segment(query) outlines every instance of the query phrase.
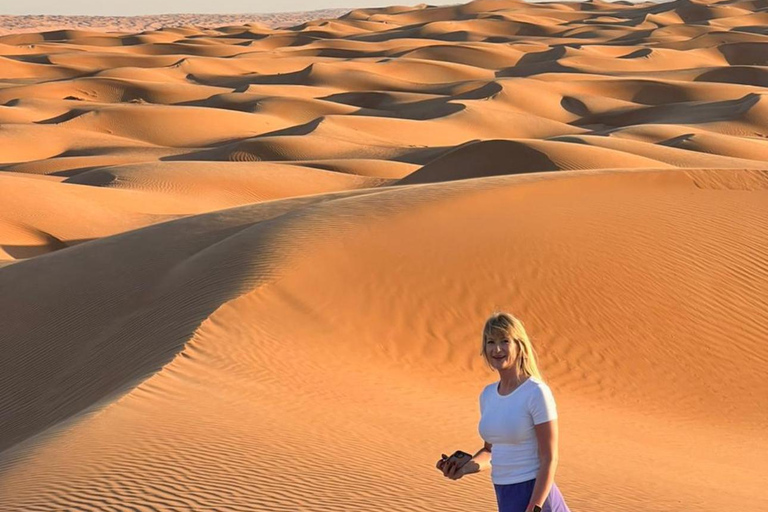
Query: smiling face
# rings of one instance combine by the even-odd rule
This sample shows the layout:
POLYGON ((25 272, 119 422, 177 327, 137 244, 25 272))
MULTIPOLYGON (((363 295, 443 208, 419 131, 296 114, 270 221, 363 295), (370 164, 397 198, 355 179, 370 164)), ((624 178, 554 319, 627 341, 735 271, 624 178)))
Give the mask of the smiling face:
POLYGON ((490 365, 496 370, 502 370, 514 367, 515 362, 518 356, 519 350, 518 344, 513 341, 507 334, 494 328, 486 337, 485 342, 485 355, 490 365))

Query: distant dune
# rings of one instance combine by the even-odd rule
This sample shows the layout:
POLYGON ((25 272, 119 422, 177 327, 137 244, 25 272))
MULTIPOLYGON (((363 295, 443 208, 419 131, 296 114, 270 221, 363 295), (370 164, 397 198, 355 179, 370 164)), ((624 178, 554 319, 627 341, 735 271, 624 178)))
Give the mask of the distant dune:
POLYGON ((96 30, 134 32, 186 26, 212 28, 230 25, 259 24, 270 28, 294 26, 305 22, 323 18, 334 18, 342 15, 351 10, 349 7, 299 12, 284 12, 244 14, 176 14, 129 16, 78 16, 56 15, 0 15, 0 34, 31 32, 66 29, 77 30, 96 30))
POLYGON ((495 511, 495 495, 487 472, 450 482, 433 467, 442 452, 480 449, 478 393, 497 378, 479 358, 481 322, 495 309, 509 310, 524 320, 558 404, 561 450, 556 479, 572 511, 653 512, 768 510, 763 488, 768 468, 768 6, 764 0, 528 4, 516 0, 479 0, 466 4, 297 13, 269 19, 200 15, 121 19, 3 18, 0 40, 0 457, 0 511, 495 511))

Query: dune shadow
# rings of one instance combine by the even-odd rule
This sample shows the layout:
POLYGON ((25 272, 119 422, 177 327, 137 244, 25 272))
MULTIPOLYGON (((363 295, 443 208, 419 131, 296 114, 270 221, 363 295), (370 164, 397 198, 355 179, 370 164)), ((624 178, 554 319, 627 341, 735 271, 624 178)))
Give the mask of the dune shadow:
POLYGON ((15 61, 36 64, 42 64, 51 65, 52 63, 50 60, 49 55, 43 54, 33 54, 29 55, 2 55, 2 58, 10 59, 15 61))
POLYGON ((460 180, 494 176, 559 170, 559 166, 545 154, 521 142, 513 140, 498 139, 494 140, 469 141, 440 156, 392 185, 400 185, 460 180))
POLYGON ((630 59, 641 58, 646 57, 652 54, 652 50, 648 48, 641 48, 630 53, 617 58, 624 59, 630 59))
POLYGON ((43 243, 34 245, 28 244, 24 245, 16 244, 0 244, 0 248, 13 258, 19 260, 32 258, 58 251, 93 240, 93 238, 89 238, 64 241, 49 233, 38 230, 38 234, 42 235, 45 241, 43 243))
POLYGON ((190 73, 186 75, 186 79, 197 84, 209 86, 234 88, 234 92, 245 92, 251 84, 272 85, 309 85, 309 79, 313 69, 313 64, 310 65, 300 70, 286 73, 268 74, 259 74, 255 73, 242 76, 203 76, 198 74, 190 73))
POLYGON ((743 42, 739 43, 732 43, 722 44, 717 48, 731 66, 768 66, 768 42, 743 42))
MULTIPOLYGON (((258 106, 262 98, 255 98, 249 101, 237 102, 226 100, 224 96, 231 93, 215 93, 210 96, 203 98, 172 103, 169 104, 176 106, 193 106, 225 110, 254 113, 254 108, 258 106)), ((235 91, 234 92, 244 92, 244 90, 235 91)), ((247 85, 243 88, 247 90, 247 85)))
POLYGON ((65 41, 69 39, 70 33, 69 35, 70 29, 64 29, 62 30, 47 31, 40 34, 43 37, 44 41, 50 42, 57 41, 65 41))
POLYGON ((434 120, 450 116, 466 109, 465 105, 458 103, 452 103, 450 98, 436 98, 412 103, 396 108, 386 110, 376 109, 368 109, 362 108, 358 111, 347 114, 352 116, 373 117, 397 119, 416 121, 423 121, 434 120))
POLYGON ((696 135, 693 133, 688 133, 658 142, 656 143, 659 145, 676 148, 679 148, 680 143, 686 142, 692 139, 696 135))
MULTIPOLYGON (((449 116, 464 110, 465 106, 459 103, 452 103, 452 100, 465 99, 473 99, 473 91, 447 98, 433 98, 401 104, 397 103, 396 95, 383 91, 373 91, 369 92, 357 92, 337 93, 318 99, 359 107, 359 110, 349 114, 354 116, 383 117, 420 121, 437 119, 449 116)), ((479 93, 477 99, 482 99, 483 93, 479 93)), ((498 91, 502 88, 497 83, 498 91)))
POLYGON ((761 95, 754 93, 749 93, 741 98, 712 102, 699 102, 695 103, 687 102, 653 106, 624 110, 586 117, 573 124, 579 126, 591 125, 624 126, 653 123, 658 124, 698 124, 734 120, 744 114, 760 101, 761 95))
POLYGON ((747 85, 762 87, 768 87, 768 70, 763 67, 738 66, 716 68, 705 72, 693 79, 694 82, 706 82, 727 83, 747 85))
POLYGON ((318 98, 319 100, 329 101, 346 105, 359 107, 363 109, 386 109, 393 106, 396 100, 393 93, 385 91, 354 91, 350 92, 335 93, 330 95, 318 98))
POLYGON ((607 45, 625 45, 644 44, 656 29, 643 29, 626 34, 610 40, 605 43, 607 45))
POLYGON ((500 70, 495 73, 495 78, 506 78, 527 77, 551 73, 581 73, 576 69, 564 66, 558 62, 541 62, 528 65, 522 65, 518 64, 512 67, 500 70))
POLYGON ((580 71, 562 65, 558 60, 566 56, 568 46, 564 45, 556 45, 551 48, 540 52, 533 52, 527 53, 520 58, 515 65, 498 70, 495 74, 496 78, 507 77, 525 77, 548 73, 576 73, 580 71))
POLYGON ((79 109, 73 109, 52 118, 36 121, 35 124, 40 124, 44 125, 51 124, 57 124, 69 121, 88 113, 91 110, 79 109))
MULTIPOLYGON (((72 178, 81 174, 96 170, 102 169, 106 166, 102 165, 95 165, 91 166, 79 167, 76 168, 57 171, 47 173, 51 176, 63 177, 67 178, 72 178)), ((68 179, 67 179, 62 182, 72 182, 68 179)))
POLYGON ((120 38, 121 46, 135 46, 145 44, 137 35, 130 35, 132 36, 127 36, 120 38))
POLYGON ((729 30, 732 32, 737 32, 762 35, 768 36, 768 25, 750 25, 748 26, 744 26, 734 27, 729 30))
POLYGON ((389 54, 385 51, 369 51, 345 49, 323 48, 318 50, 316 56, 321 57, 343 59, 370 58, 384 57, 389 54))
POLYGON ((590 114, 588 107, 580 100, 576 98, 568 96, 564 96, 561 100, 560 104, 562 108, 570 113, 582 117, 586 116, 590 114))
POLYGON ((499 83, 495 81, 491 81, 477 88, 456 95, 451 99, 482 100, 491 99, 503 91, 503 86, 499 83))
POLYGON ((308 135, 315 131, 325 120, 325 116, 321 116, 308 122, 264 133, 252 138, 252 140, 265 137, 288 136, 301 136, 308 135))
POLYGON ((591 146, 591 144, 580 137, 576 136, 569 135, 567 136, 558 136, 546 139, 550 141, 567 143, 584 145, 591 146))
POLYGON ((252 32, 249 30, 245 30, 247 31, 232 33, 224 34, 217 36, 217 39, 245 39, 250 40, 245 43, 266 39, 272 35, 270 34, 260 34, 252 32))
MULTIPOLYGON (((614 21, 608 22, 601 20, 581 20, 575 24, 582 24, 588 26, 622 27, 632 27, 637 26, 645 22, 645 17, 635 16, 627 16, 628 19, 621 21, 614 21)), ((620 2, 612 2, 616 4, 620 2)))
POLYGON ((62 183, 75 184, 98 187, 104 187, 116 182, 118 179, 116 175, 105 167, 92 167, 85 169, 79 169, 78 172, 74 173, 68 175, 67 179, 63 180, 62 183))

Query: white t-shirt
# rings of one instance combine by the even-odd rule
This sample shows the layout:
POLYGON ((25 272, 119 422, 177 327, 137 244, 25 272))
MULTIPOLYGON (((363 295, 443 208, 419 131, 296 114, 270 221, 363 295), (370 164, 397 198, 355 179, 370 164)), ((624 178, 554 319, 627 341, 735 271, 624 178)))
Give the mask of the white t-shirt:
POLYGON ((534 426, 557 418, 557 412, 554 397, 548 385, 535 377, 530 377, 508 395, 501 395, 498 390, 499 381, 485 387, 480 396, 480 407, 481 417, 478 428, 480 436, 487 442, 492 444, 491 457, 491 479, 494 484, 503 485, 527 481, 535 478, 540 467, 537 439, 534 426))

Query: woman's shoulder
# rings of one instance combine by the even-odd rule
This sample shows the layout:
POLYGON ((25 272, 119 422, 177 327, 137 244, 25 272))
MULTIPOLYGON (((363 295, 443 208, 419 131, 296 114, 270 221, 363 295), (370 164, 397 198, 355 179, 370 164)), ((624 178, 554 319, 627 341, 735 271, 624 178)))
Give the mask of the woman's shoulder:
POLYGON ((492 391, 494 386, 497 386, 499 381, 496 381, 485 385, 480 394, 483 395, 492 391))
POLYGON ((530 381, 531 379, 531 385, 529 388, 529 395, 535 399, 543 400, 548 401, 554 401, 554 395, 550 387, 546 382, 539 378, 531 376, 530 381))
POLYGON ((551 393, 551 389, 547 383, 539 377, 531 376, 530 378, 531 384, 528 390, 535 390, 540 392, 551 393))

